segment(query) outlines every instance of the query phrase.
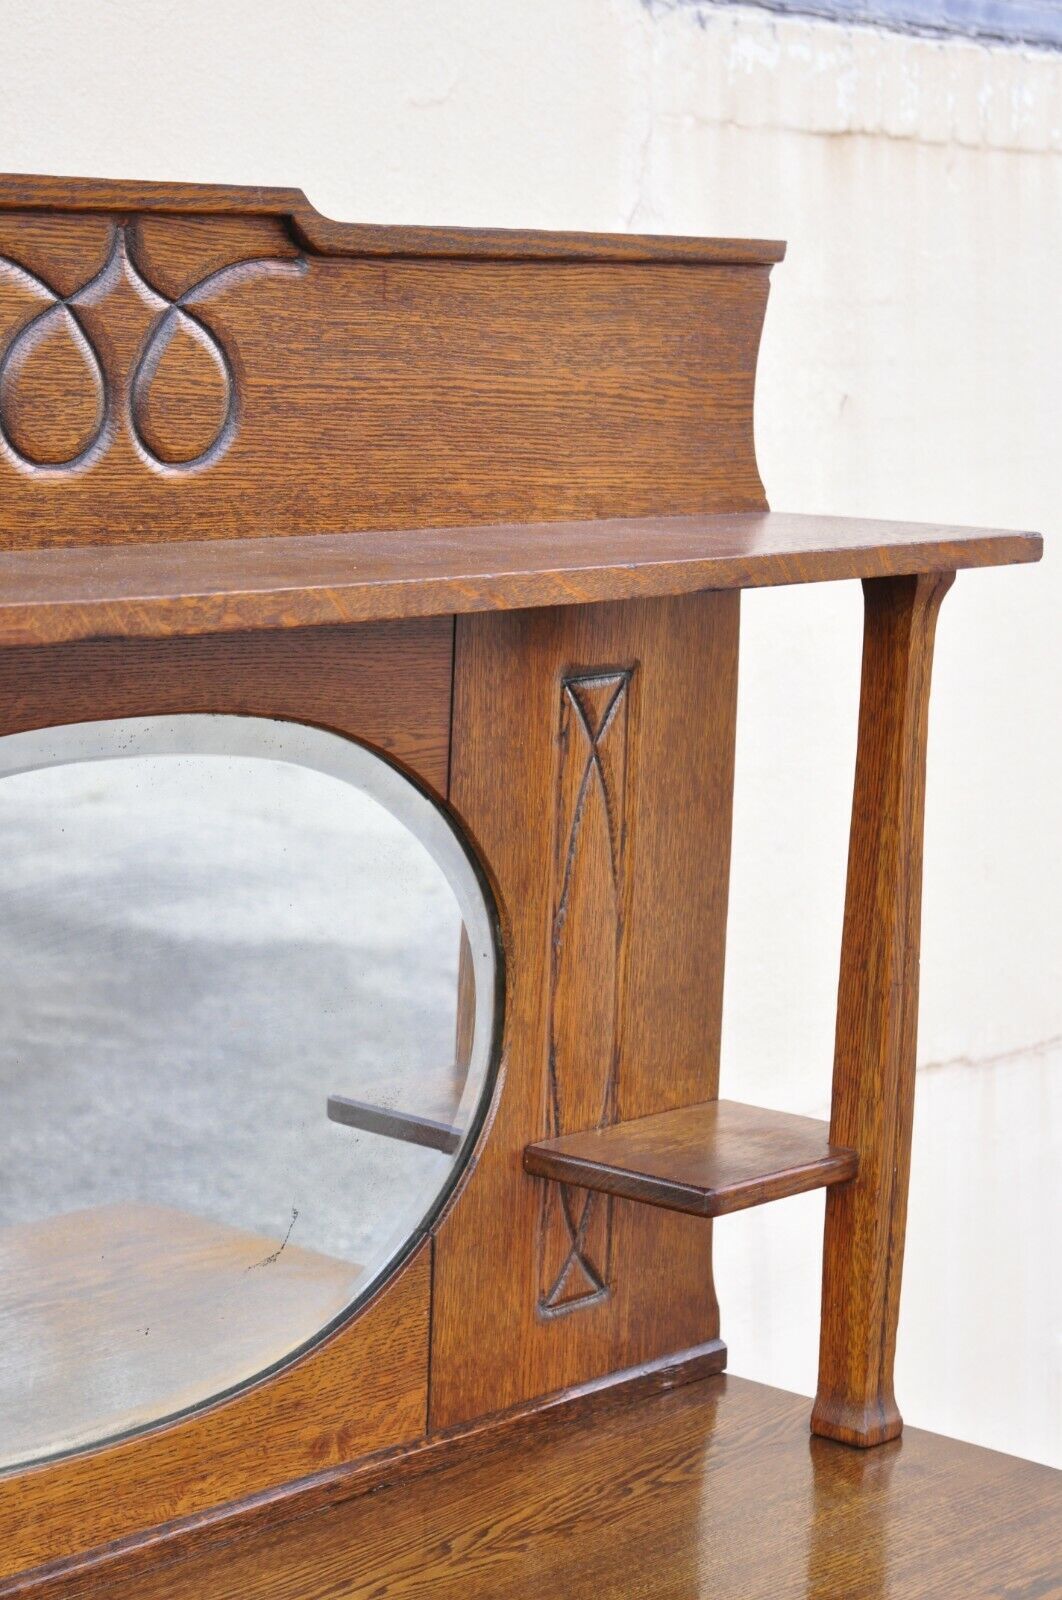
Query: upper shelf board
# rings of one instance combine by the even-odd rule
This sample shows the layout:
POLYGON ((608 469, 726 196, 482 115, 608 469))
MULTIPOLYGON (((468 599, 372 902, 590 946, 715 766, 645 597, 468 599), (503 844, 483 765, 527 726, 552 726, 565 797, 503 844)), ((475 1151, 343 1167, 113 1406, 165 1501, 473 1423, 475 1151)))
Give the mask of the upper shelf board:
POLYGON ((44 644, 101 637, 160 637, 296 627, 572 604, 853 578, 863 579, 1035 561, 1043 554, 1039 534, 777 513, 746 513, 697 517, 648 518, 175 543, 74 547, 0 553, 0 646, 44 644))
POLYGON ((0 175, 0 210, 74 211, 84 213, 268 217, 288 223, 302 246, 320 255, 417 259, 666 262, 692 264, 769 265, 783 260, 786 246, 780 241, 488 228, 464 228, 352 224, 335 221, 320 214, 300 189, 145 182, 133 180, 89 180, 50 176, 0 175))

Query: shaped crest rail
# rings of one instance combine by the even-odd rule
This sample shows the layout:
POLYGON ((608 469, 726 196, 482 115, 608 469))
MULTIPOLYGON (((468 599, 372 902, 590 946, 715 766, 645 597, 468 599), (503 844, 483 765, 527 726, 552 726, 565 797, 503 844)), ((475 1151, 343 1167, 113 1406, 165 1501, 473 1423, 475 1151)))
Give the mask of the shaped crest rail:
POLYGON ((336 533, 397 528, 764 508, 751 428, 755 366, 770 269, 782 247, 755 243, 347 226, 323 220, 298 192, 0 178, 0 549, 336 533))

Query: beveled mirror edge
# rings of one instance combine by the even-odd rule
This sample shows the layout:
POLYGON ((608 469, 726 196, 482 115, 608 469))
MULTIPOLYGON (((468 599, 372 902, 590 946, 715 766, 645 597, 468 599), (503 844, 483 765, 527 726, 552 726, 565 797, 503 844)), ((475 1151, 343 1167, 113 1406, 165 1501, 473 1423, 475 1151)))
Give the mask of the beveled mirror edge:
POLYGON ((349 1304, 306 1339, 249 1376, 157 1418, 87 1441, 0 1466, 0 1480, 80 1457, 93 1456, 137 1438, 161 1432, 210 1411, 277 1376, 313 1352, 367 1311, 414 1257, 453 1198, 472 1160, 497 1089, 504 1006, 504 955, 498 915, 488 876, 448 809, 415 775, 394 765, 385 754, 349 736, 290 718, 190 712, 86 721, 25 730, 0 736, 0 779, 60 766, 146 757, 206 756, 271 760, 311 770, 345 783, 379 804, 427 850, 455 896, 471 950, 475 983, 475 1015, 471 1053, 454 1121, 461 1137, 444 1182, 439 1186, 419 1223, 388 1236, 349 1304), (261 742, 266 729, 276 734, 274 742, 261 742))

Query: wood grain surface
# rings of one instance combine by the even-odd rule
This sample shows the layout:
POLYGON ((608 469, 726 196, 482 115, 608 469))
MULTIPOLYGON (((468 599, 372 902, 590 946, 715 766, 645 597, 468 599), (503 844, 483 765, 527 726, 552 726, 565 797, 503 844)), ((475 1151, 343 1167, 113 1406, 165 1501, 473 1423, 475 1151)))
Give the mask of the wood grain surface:
POLYGON ((426 1422, 431 1247, 426 1244, 355 1319, 271 1377, 160 1430, 0 1478, 0 1578, 129 1537, 142 1530, 243 1498, 373 1452, 421 1438, 426 1422))
POLYGON ((9 1580, 0 1579, 0 1596, 59 1596, 88 1582, 90 1592, 107 1592, 108 1583, 153 1570, 159 1564, 258 1535, 285 1521, 305 1517, 401 1482, 405 1484, 457 1463, 465 1464, 493 1452, 505 1437, 518 1437, 525 1449, 562 1419, 588 1419, 723 1372, 726 1362, 726 1347, 716 1339, 704 1345, 528 1402, 455 1428, 429 1433, 413 1443, 352 1460, 238 1501, 225 1504, 139 1532, 108 1547, 32 1569, 9 1580))
POLYGON ((0 552, 0 646, 112 636, 148 637, 315 625, 668 595, 706 589, 739 588, 1037 561, 1043 544, 1036 534, 777 513, 751 513, 693 518, 608 519, 589 523, 409 530, 404 532, 114 547, 86 546, 60 551, 0 552))
POLYGON ((923 826, 930 681, 937 614, 954 573, 866 582, 862 685, 838 1002, 830 1139, 857 1151, 860 1167, 854 1183, 829 1190, 826 1204, 819 1376, 812 1426, 817 1434, 861 1446, 877 1445, 898 1435, 903 1424, 893 1391, 893 1369, 899 1309, 914 1108, 918 997, 923 826))
POLYGON ((666 258, 600 259, 575 247, 535 263, 485 254, 413 259, 381 255, 323 254, 277 213, 147 212, 122 206, 113 212, 0 209, 0 549, 201 540, 586 517, 763 509, 765 501, 755 459, 752 414, 756 359, 768 288, 769 265, 666 258))
POLYGON ((717 1216, 853 1178, 858 1164, 855 1152, 830 1145, 828 1124, 814 1119, 721 1100, 694 1104, 630 1121, 532 1143, 524 1150, 524 1170, 544 1178, 703 1217, 717 1216))
MULTIPOLYGON (((786 1596, 1049 1594, 1047 1482, 1037 1470, 915 1435, 867 1458, 803 1434, 804 1404, 743 1385, 705 1387, 529 1449, 517 1442, 356 1502, 339 1503, 358 1474, 442 1458, 454 1429, 485 1436, 484 1418, 648 1368, 659 1374, 722 1361, 708 1221, 534 1177, 522 1168, 527 1144, 714 1101, 717 1091, 732 793, 740 587, 858 577, 867 581, 867 633, 830 1141, 859 1155, 859 1177, 828 1191, 818 1432, 865 1444, 899 1430, 891 1384, 910 1140, 926 704, 935 607, 953 569, 1039 559, 1036 535, 768 514, 754 451, 752 394, 770 270, 783 248, 769 243, 347 226, 320 217, 298 191, 16 178, 0 180, 0 727, 0 732, 91 719, 206 710, 311 721, 376 747, 454 805, 493 884, 505 938, 507 1002, 499 1092, 477 1150, 436 1230, 367 1308, 302 1358, 194 1416, 112 1446, 0 1477, 0 1579, 165 1525, 193 1532, 235 1512, 328 1505, 245 1546, 194 1557, 128 1589, 140 1599, 402 1595, 786 1596)), ((68 1592, 92 1592, 86 1568, 68 1592)))
MULTIPOLYGON (((1062 1473, 914 1429, 877 1452, 856 1452, 807 1435, 807 1399, 732 1377, 717 1377, 611 1411, 500 1434, 495 1448, 418 1479, 192 1556, 108 1582, 107 1600, 395 1600, 693 1600, 1003 1600, 1055 1600, 1062 1591, 1062 1473)), ((49 1586, 47 1600, 76 1600, 103 1592, 90 1577, 49 1586)))
MULTIPOLYGON (((630 806, 634 788, 632 738, 635 664, 624 667, 566 671, 561 679, 547 983, 546 1133, 550 1138, 577 1128, 600 1128, 616 1121, 622 1042, 622 985, 633 854, 630 806)), ((540 1275, 536 1315, 545 1318, 566 1315, 612 1294, 612 1245, 614 1218, 611 1196, 553 1183, 543 1186, 539 1224, 540 1275)))
POLYGON ((287 718, 319 724, 372 746, 444 797, 448 781, 453 622, 441 618, 354 628, 326 627, 297 634, 255 633, 162 641, 108 639, 47 648, 0 650, 0 733, 99 719, 204 712, 287 718))
MULTIPOLYGON (((505 938, 507 999, 500 1099, 477 1165, 439 1229, 433 1307, 432 1426, 445 1427, 718 1337, 718 1315, 712 1286, 710 1225, 622 1200, 613 1205, 606 1258, 590 1255, 603 1290, 550 1317, 542 1305, 543 1241, 545 1185, 522 1171, 523 1148, 549 1128, 550 1039, 561 1075, 580 1072, 575 1046, 581 1024, 604 1035, 604 1052, 595 1040, 594 1071, 605 1062, 597 1119, 637 1117, 716 1094, 729 859, 739 600, 736 593, 458 619, 451 802, 491 871, 505 938), (630 673, 625 743, 604 753, 613 827, 624 830, 622 884, 615 898, 601 875, 612 848, 603 834, 609 808, 587 809, 585 828, 572 829, 569 783, 597 786, 603 781, 583 738, 578 761, 567 684, 630 673), (570 943, 561 969, 549 961, 568 854, 572 859, 570 943), (659 1072, 661 1036, 669 1039, 668 1072, 659 1072), (595 905, 607 920, 607 940, 598 939, 595 905), (579 764, 566 774, 567 750, 579 764)), ((579 1088, 560 1086, 579 1105, 579 1088)))
POLYGON ((610 234, 504 229, 366 225, 338 222, 320 215, 300 189, 0 174, 0 209, 85 213, 148 213, 168 218, 188 215, 266 217, 290 223, 301 243, 322 254, 469 259, 635 261, 671 261, 689 263, 770 264, 784 259, 785 245, 778 241, 715 239, 622 233, 610 234))

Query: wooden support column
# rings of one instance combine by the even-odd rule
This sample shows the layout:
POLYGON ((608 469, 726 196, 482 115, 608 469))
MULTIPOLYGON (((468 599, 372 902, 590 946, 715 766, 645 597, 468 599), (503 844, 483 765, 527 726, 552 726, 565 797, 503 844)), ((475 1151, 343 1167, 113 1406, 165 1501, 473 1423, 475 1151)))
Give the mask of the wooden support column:
POLYGON ((830 1189, 826 1206, 818 1392, 812 1418, 813 1433, 854 1445, 872 1446, 896 1437, 903 1427, 892 1388, 909 1178, 916 1056, 922 851, 928 706, 935 626, 940 604, 955 575, 946 573, 864 580, 865 624, 859 728, 839 987, 830 1142, 856 1149, 860 1165, 855 1181, 830 1189))

